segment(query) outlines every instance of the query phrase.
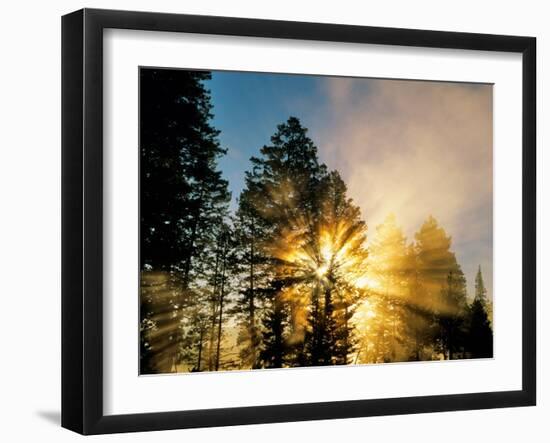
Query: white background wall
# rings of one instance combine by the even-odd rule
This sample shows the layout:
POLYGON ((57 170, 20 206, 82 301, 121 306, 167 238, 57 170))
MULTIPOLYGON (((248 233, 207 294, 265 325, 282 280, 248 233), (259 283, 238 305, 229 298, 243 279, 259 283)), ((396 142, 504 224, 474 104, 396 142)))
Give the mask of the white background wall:
MULTIPOLYGON (((206 0, 191 2, 159 0, 153 3, 141 0, 18 2, 13 0, 2 4, 0 89, 0 418, 0 439, 7 442, 30 441, 72 441, 84 438, 59 427, 60 393, 60 16, 82 7, 127 9, 309 21, 537 36, 538 40, 539 227, 549 222, 549 180, 541 175, 550 173, 549 156, 542 152, 547 123, 550 118, 550 95, 542 80, 550 74, 550 30, 545 2, 535 0, 487 2, 464 0, 459 2, 411 1, 364 2, 341 0, 334 2, 279 0, 269 2, 237 0, 206 0)), ((336 440, 449 442, 480 441, 549 441, 550 385, 545 376, 550 369, 548 345, 550 326, 542 321, 548 304, 542 297, 550 288, 548 273, 550 246, 550 234, 539 229, 539 365, 538 407, 401 416, 134 434, 96 437, 93 441, 218 441, 229 442, 332 441, 336 440)))

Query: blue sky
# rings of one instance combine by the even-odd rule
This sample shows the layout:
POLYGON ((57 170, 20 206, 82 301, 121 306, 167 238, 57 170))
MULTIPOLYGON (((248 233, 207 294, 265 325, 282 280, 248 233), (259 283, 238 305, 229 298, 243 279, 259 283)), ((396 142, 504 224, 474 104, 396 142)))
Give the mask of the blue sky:
POLYGON ((471 293, 477 265, 481 264, 490 295, 492 291, 492 89, 489 85, 474 85, 454 83, 325 77, 300 75, 228 72, 214 71, 207 86, 212 92, 214 126, 221 131, 220 142, 229 152, 219 163, 233 194, 233 206, 244 184, 244 172, 250 168, 249 157, 258 154, 261 147, 268 143, 277 126, 292 115, 299 118, 318 147, 320 159, 331 169, 338 169, 347 184, 349 194, 360 207, 372 238, 376 227, 390 213, 394 213, 410 241, 428 215, 434 215, 453 238, 453 248, 465 272, 471 293))

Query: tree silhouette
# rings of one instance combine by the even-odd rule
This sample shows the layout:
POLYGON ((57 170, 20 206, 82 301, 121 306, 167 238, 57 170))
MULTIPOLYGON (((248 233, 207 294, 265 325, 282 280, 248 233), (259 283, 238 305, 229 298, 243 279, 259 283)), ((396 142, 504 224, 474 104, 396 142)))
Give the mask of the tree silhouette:
POLYGON ((218 131, 211 126, 211 105, 209 92, 203 82, 211 77, 209 72, 141 68, 140 73, 140 254, 142 280, 154 280, 157 273, 164 273, 162 299, 145 282, 142 286, 142 341, 141 368, 144 373, 157 366, 151 359, 163 361, 164 371, 168 365, 175 371, 181 362, 183 339, 189 332, 181 330, 186 309, 191 313, 200 298, 196 284, 210 265, 209 251, 217 221, 226 214, 230 196, 226 183, 217 167, 217 159, 226 152, 218 143, 218 131), (166 356, 159 356, 172 353, 171 366, 166 356))
POLYGON ((449 359, 455 358, 455 353, 460 351, 464 352, 464 333, 463 329, 466 310, 466 281, 458 263, 455 268, 450 270, 447 277, 447 285, 441 290, 439 306, 435 313, 435 335, 439 350, 449 359))
POLYGON ((451 248, 451 239, 439 225, 436 219, 430 216, 415 235, 417 248, 419 279, 422 290, 421 295, 422 299, 418 301, 418 306, 431 311, 433 316, 433 339, 435 343, 435 350, 441 353, 446 359, 452 359, 456 357, 455 353, 460 351, 464 352, 463 333, 464 314, 467 306, 466 293, 466 283, 464 275, 451 248))
POLYGON ((269 365, 278 364, 287 358, 280 354, 291 348, 281 344, 282 336, 281 329, 283 324, 287 324, 292 330, 289 334, 294 337, 301 334, 304 326, 296 322, 296 310, 302 309, 298 304, 290 304, 285 298, 284 293, 289 285, 284 271, 276 270, 281 261, 275 252, 285 234, 291 232, 306 236, 315 224, 315 191, 325 171, 325 166, 319 164, 315 145, 307 136, 307 131, 295 117, 290 117, 287 122, 278 126, 276 132, 271 138, 271 145, 264 146, 260 151, 261 156, 251 158, 252 168, 246 174, 246 186, 239 197, 239 208, 237 213, 245 250, 243 257, 249 268, 247 273, 248 287, 242 292, 244 312, 248 312, 248 327, 251 344, 257 336, 257 324, 251 324, 252 314, 255 310, 258 295, 262 293, 265 313, 262 327, 272 331, 272 335, 280 338, 274 341, 264 333, 263 355, 268 357, 264 364, 269 365), (281 316, 285 313, 292 318, 286 319, 281 316))
POLYGON ((469 311, 469 323, 467 339, 468 341, 468 349, 472 358, 489 358, 493 357, 493 334, 487 312, 487 303, 486 290, 482 275, 481 268, 479 266, 475 281, 475 296, 469 311))

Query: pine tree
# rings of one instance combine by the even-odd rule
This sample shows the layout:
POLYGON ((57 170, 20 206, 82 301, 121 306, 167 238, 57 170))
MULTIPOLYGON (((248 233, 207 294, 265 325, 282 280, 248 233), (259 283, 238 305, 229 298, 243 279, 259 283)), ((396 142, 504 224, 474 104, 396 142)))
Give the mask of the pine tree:
POLYGON ((415 240, 417 252, 419 277, 425 293, 430 296, 424 302, 429 303, 437 298, 435 297, 446 284, 449 272, 456 268, 457 263, 455 255, 451 250, 451 239, 433 216, 430 216, 423 224, 420 229, 415 235, 415 240))
POLYGON ((326 266, 325 278, 321 281, 324 285, 324 323, 326 338, 326 352, 331 358, 325 358, 325 364, 347 364, 355 348, 356 340, 354 326, 351 320, 359 304, 365 296, 365 291, 357 282, 367 265, 366 233, 367 227, 361 217, 360 209, 347 195, 346 185, 337 171, 331 171, 321 182, 318 194, 322 200, 319 205, 321 212, 319 218, 320 222, 318 234, 319 254, 322 259, 321 266, 326 266))
MULTIPOLYGON (((243 262, 248 268, 248 272, 243 272, 248 285, 241 293, 241 311, 249 317, 245 323, 249 329, 249 346, 255 346, 259 328, 255 307, 259 304, 265 304, 265 313, 262 327, 271 331, 274 336, 281 337, 280 328, 283 323, 289 328, 296 330, 304 327, 281 317, 283 313, 292 317, 289 301, 272 289, 277 286, 283 292, 287 285, 286 276, 279 274, 276 269, 280 258, 277 254, 275 245, 288 233, 299 233, 304 234, 313 228, 316 203, 315 192, 325 171, 324 165, 320 165, 317 158, 317 148, 307 136, 307 131, 295 117, 290 117, 287 122, 278 126, 276 132, 271 138, 271 144, 263 147, 260 151, 260 157, 251 158, 252 168, 245 175, 246 185, 239 198, 239 206, 237 217, 239 222, 243 262)), ((276 354, 287 351, 288 347, 265 339, 268 335, 263 334, 264 339, 262 355, 270 357, 263 364, 271 365, 284 361, 286 356, 276 354)), ((256 350, 249 348, 251 354, 258 355, 256 350)))
POLYGON ((223 325, 226 319, 227 313, 227 308, 231 291, 231 278, 232 270, 235 266, 236 254, 234 235, 230 225, 223 224, 219 227, 217 240, 219 253, 220 279, 218 286, 217 313, 215 321, 216 325, 216 347, 214 363, 214 370, 218 371, 223 364, 222 357, 223 325))
POLYGON ((479 299, 484 308, 488 318, 491 327, 492 329, 493 313, 493 306, 492 301, 487 298, 487 290, 486 290, 481 270, 481 266, 479 266, 475 281, 475 292, 474 299, 479 299))
POLYGON ((406 261, 407 257, 406 240, 401 228, 397 225, 395 216, 391 213, 376 229, 376 234, 369 250, 369 273, 377 283, 376 287, 371 288, 372 296, 376 298, 377 308, 379 315, 376 319, 374 326, 377 330, 377 340, 373 351, 378 356, 376 360, 385 361, 394 361, 406 359, 404 344, 406 331, 404 322, 405 308, 404 304, 406 288, 404 284, 406 277, 406 261))
POLYGON ((466 298, 466 281, 463 273, 458 263, 455 269, 450 270, 447 277, 447 284, 441 291, 439 304, 435 313, 436 339, 438 343, 440 351, 445 355, 447 359, 453 359, 456 352, 462 351, 464 354, 464 323, 467 305, 466 298))
POLYGON ((337 172, 332 170, 319 184, 317 195, 319 212, 313 217, 316 221, 316 228, 298 240, 293 238, 290 257, 285 264, 290 270, 290 275, 301 278, 303 292, 309 292, 307 314, 307 327, 305 331, 303 353, 299 360, 300 364, 315 365, 347 364, 355 345, 354 328, 351 319, 364 291, 356 285, 366 261, 367 253, 365 246, 366 238, 366 224, 361 220, 359 208, 347 197, 345 184, 337 172))
POLYGON ((207 252, 213 240, 215 222, 226 214, 230 197, 226 183, 217 167, 217 160, 226 152, 218 143, 218 132, 211 124, 211 108, 210 95, 203 83, 211 77, 209 72, 177 70, 141 69, 140 74, 140 253, 142 281, 156 278, 157 273, 165 273, 163 297, 151 297, 146 284, 142 286, 142 303, 141 316, 142 324, 150 325, 143 332, 142 360, 144 369, 159 366, 146 360, 172 350, 172 370, 176 370, 182 359, 182 341, 190 332, 183 327, 184 311, 191 310, 201 297, 200 279, 210 264, 207 252), (156 343, 148 338, 154 330, 163 331, 156 343))
POLYGON ((259 358, 265 368, 281 368, 289 363, 289 349, 287 332, 289 315, 288 308, 288 304, 283 301, 280 281, 273 281, 272 286, 269 291, 270 294, 267 298, 266 312, 263 319, 263 333, 262 331, 263 346, 259 354, 259 358))
POLYGON ((483 278, 481 270, 481 266, 479 266, 478 271, 475 278, 475 291, 474 300, 479 300, 483 306, 487 303, 487 291, 485 287, 483 278))
POLYGON ((439 225, 435 218, 430 216, 415 235, 418 261, 419 279, 422 289, 422 299, 418 301, 418 306, 424 310, 430 310, 433 314, 433 339, 436 343, 435 350, 442 353, 448 359, 454 358, 454 354, 463 349, 463 329, 464 317, 467 304, 466 297, 466 282, 462 271, 451 248, 451 239, 439 225))
POLYGON ((259 357, 261 345, 261 333, 260 316, 266 297, 269 271, 267 264, 267 260, 263 246, 262 232, 265 232, 258 220, 257 214, 250 205, 250 200, 239 200, 239 206, 234 221, 234 228, 238 251, 238 258, 233 272, 239 275, 239 295, 236 300, 236 304, 231 311, 238 319, 240 330, 238 338, 238 344, 241 348, 240 353, 241 362, 244 367, 257 368, 260 362, 259 357))
POLYGON ((424 292, 421 282, 419 270, 419 262, 416 248, 413 243, 408 246, 406 251, 404 271, 406 292, 404 298, 405 302, 404 306, 406 313, 406 325, 409 353, 408 360, 417 361, 426 359, 425 350, 429 345, 432 339, 431 326, 433 318, 433 313, 428 303, 426 304, 424 292))
POLYGON ((487 310, 488 303, 487 298, 487 294, 482 275, 480 266, 476 275, 475 284, 475 296, 469 311, 468 331, 467 344, 469 353, 472 358, 491 358, 493 355, 493 334, 487 310))
POLYGON ((221 173, 217 168, 217 159, 226 152, 218 145, 218 131, 211 126, 210 121, 212 117, 209 91, 204 87, 204 81, 210 78, 210 74, 205 72, 178 70, 142 69, 140 73, 140 146, 141 154, 140 169, 141 191, 141 257, 142 269, 182 271, 184 283, 188 283, 192 259, 204 238, 205 234, 200 228, 209 226, 212 218, 227 208, 229 197, 226 181, 221 178, 221 173))
POLYGON ((205 365, 208 334, 209 317, 204 300, 200 300, 186 312, 182 319, 182 337, 179 350, 181 358, 181 362, 192 372, 200 372, 208 368, 205 365))

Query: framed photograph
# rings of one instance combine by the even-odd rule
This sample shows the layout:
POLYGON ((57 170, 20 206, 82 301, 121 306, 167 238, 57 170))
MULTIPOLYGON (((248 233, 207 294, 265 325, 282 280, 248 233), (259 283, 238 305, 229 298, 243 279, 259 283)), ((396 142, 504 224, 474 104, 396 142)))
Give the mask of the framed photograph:
POLYGON ((62 17, 62 426, 83 434, 93 434, 523 406, 536 404, 536 253, 535 38, 233 18, 84 9, 62 17))

